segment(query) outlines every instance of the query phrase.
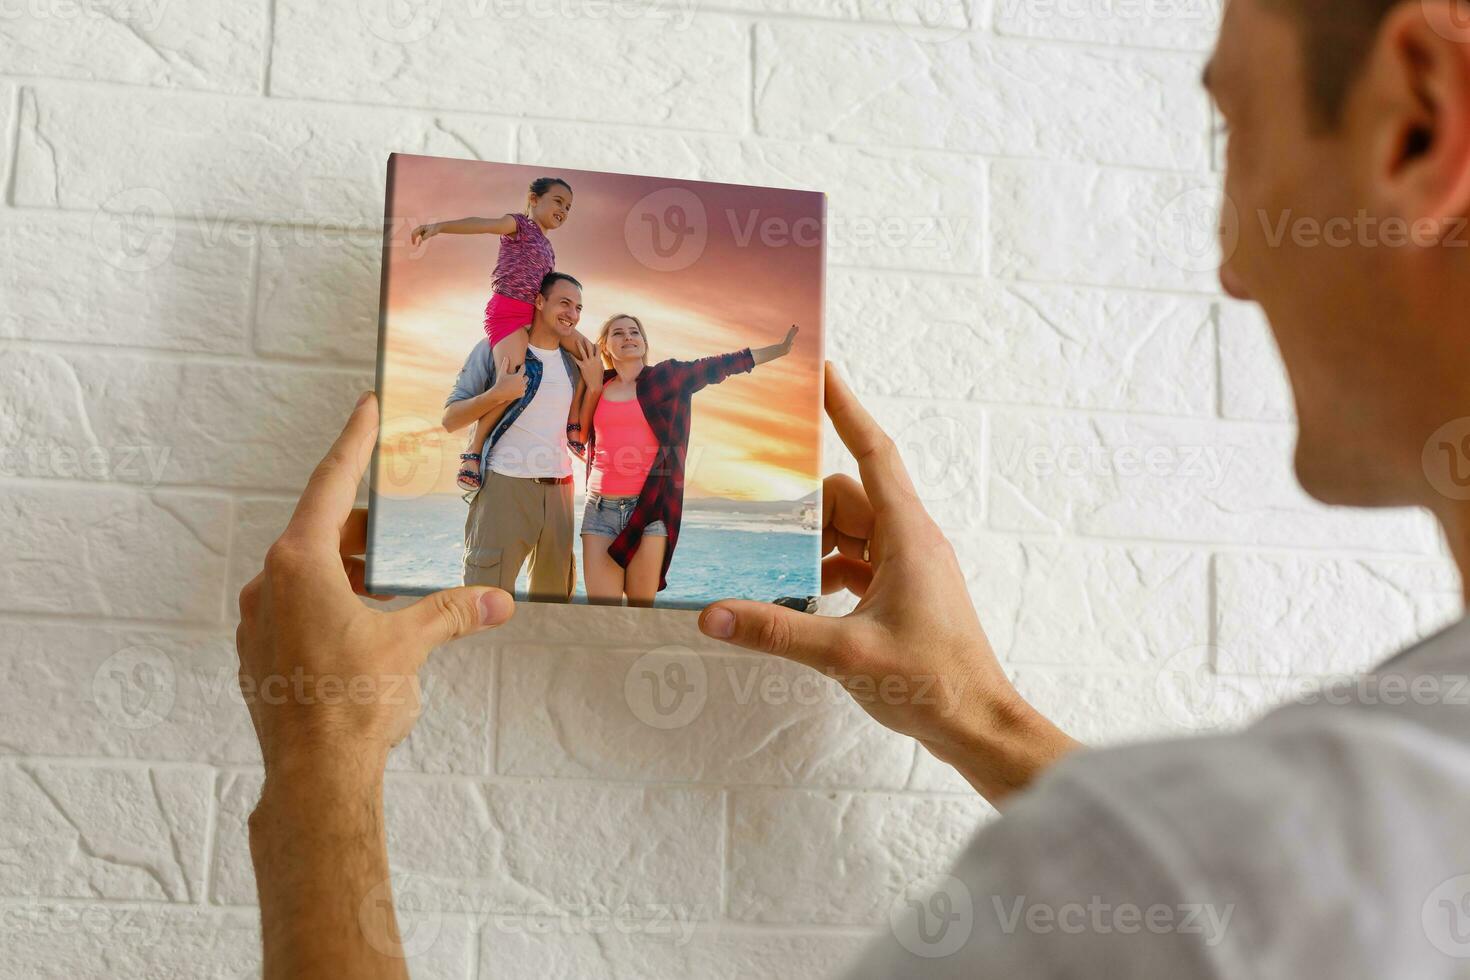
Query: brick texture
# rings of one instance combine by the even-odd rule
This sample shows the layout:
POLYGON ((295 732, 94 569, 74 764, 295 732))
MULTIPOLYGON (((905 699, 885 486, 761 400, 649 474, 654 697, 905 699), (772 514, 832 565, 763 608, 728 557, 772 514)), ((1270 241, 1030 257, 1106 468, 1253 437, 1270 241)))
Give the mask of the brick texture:
MULTIPOLYGON (((246 824, 260 786, 259 754, 235 685, 235 598, 288 518, 296 492, 374 370, 384 161, 397 151, 817 189, 829 193, 828 352, 899 444, 923 500, 950 537, 992 643, 1022 692, 1076 736, 1092 743, 1223 730, 1249 722, 1300 684, 1358 669, 1459 614, 1458 581, 1424 513, 1338 511, 1307 499, 1291 476, 1293 406, 1275 346, 1259 314, 1220 295, 1209 245, 1221 147, 1196 80, 1219 4, 1064 4, 1019 0, 897 4, 876 0, 651 0, 647 3, 330 0, 143 0, 118 4, 26 2, 0 23, 0 722, 0 933, 0 977, 254 976, 260 963, 246 824)), ((465 980, 533 976, 821 978, 853 958, 912 882, 940 872, 993 811, 918 744, 883 730, 828 677, 704 641, 687 612, 524 606, 503 631, 435 653, 423 677, 424 718, 391 759, 386 795, 396 891, 410 897, 415 976, 465 980), (671 664, 688 683, 676 693, 660 688, 671 664)), ((856 469, 829 427, 826 469, 856 469)))

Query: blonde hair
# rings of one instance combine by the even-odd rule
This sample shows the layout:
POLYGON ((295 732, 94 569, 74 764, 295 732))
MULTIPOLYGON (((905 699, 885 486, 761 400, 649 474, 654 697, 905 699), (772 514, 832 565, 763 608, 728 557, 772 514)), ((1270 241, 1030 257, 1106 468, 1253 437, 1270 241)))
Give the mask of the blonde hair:
POLYGON ((649 355, 648 347, 649 339, 646 329, 639 318, 630 314, 619 313, 606 318, 600 330, 595 345, 600 353, 606 368, 611 369, 615 366, 607 348, 607 343, 612 325, 616 320, 627 319, 633 322, 637 327, 646 347, 644 359, 646 365, 649 355))

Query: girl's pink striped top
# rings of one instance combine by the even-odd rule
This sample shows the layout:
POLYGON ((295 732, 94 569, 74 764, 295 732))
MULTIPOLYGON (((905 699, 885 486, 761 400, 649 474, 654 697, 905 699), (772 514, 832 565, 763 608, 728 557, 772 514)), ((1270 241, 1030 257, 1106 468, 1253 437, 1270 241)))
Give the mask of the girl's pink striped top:
POLYGON ((492 277, 492 291, 527 303, 533 303, 545 275, 554 270, 555 254, 551 244, 538 224, 524 214, 514 214, 517 232, 501 237, 496 265, 492 277))

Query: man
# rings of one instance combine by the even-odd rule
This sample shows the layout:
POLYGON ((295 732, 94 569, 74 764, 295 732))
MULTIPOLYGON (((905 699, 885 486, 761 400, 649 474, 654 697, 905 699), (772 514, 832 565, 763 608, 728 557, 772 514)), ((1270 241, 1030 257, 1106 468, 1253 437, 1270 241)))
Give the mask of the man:
MULTIPOLYGON (((1470 651, 1470 619, 1386 662, 1357 693, 1284 708, 1237 735, 1084 752, 1017 695, 998 666, 971 607, 953 553, 921 506, 894 447, 829 370, 827 411, 858 462, 862 483, 835 477, 825 483, 824 590, 848 588, 863 598, 843 619, 814 618, 756 603, 720 601, 700 616, 704 633, 812 665, 868 692, 885 677, 939 677, 940 697, 918 705, 859 699, 881 723, 917 738, 1004 810, 928 895, 920 895, 860 965, 858 977, 1456 977, 1470 948, 1470 713, 1463 704, 1470 651)), ((1230 294, 1259 301, 1273 324, 1295 393, 1300 430, 1295 466, 1305 487, 1322 501, 1363 506, 1421 504, 1437 515, 1463 576, 1470 572, 1470 496, 1454 479, 1470 430, 1470 249, 1463 247, 1470 208, 1470 45, 1453 0, 1230 0, 1206 81, 1231 129, 1225 189, 1240 217, 1240 241, 1221 273, 1230 294)), ((412 722, 408 709, 369 704, 328 711, 251 705, 266 757, 267 784, 251 825, 270 976, 309 971, 327 956, 341 957, 359 977, 401 976, 403 964, 374 950, 383 937, 357 928, 354 903, 387 876, 380 817, 382 757, 412 722), (313 805, 301 777, 325 778, 339 806, 313 805)), ((377 419, 369 397, 309 486, 265 573, 242 594, 241 660, 248 675, 366 658, 388 670, 416 670, 432 643, 500 622, 509 611, 497 592, 455 590, 404 611, 376 617, 352 600, 339 556, 362 550, 361 520, 350 504, 377 419)))
POLYGON ((573 481, 565 431, 580 369, 572 355, 558 345, 575 331, 582 309, 580 282, 565 273, 551 272, 544 277, 536 301, 524 368, 511 370, 505 361, 496 366, 488 340, 481 340, 470 353, 447 400, 442 425, 451 432, 480 421, 482 428, 482 486, 473 496, 465 527, 464 584, 492 585, 512 593, 523 563, 530 557, 529 597, 542 601, 568 601, 575 582, 573 481))

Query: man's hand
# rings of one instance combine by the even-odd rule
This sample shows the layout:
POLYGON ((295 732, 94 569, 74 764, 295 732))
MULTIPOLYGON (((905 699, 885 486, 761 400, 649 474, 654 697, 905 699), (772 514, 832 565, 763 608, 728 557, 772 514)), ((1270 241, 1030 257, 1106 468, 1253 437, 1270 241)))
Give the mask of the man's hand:
POLYGON ((881 724, 919 740, 937 757, 955 766, 993 804, 1028 784, 1045 766, 1078 745, 1027 704, 1006 678, 979 623, 952 547, 921 505, 895 445, 857 401, 828 362, 825 383, 825 406, 840 437, 858 462, 862 483, 840 474, 823 481, 823 593, 848 589, 861 599, 845 618, 820 617, 761 602, 723 600, 704 609, 699 626, 706 635, 806 664, 835 678, 881 724))
POLYGON ((439 229, 437 224, 426 224, 414 228, 410 236, 410 242, 411 246, 417 246, 438 233, 439 229))
POLYGON ((527 378, 524 371, 524 364, 511 368, 509 358, 502 357, 497 366, 496 382, 489 390, 496 403, 511 403, 523 397, 527 387, 527 378))
POLYGON ((318 975, 393 977, 404 975, 391 909, 379 908, 388 891, 381 793, 386 754, 411 730, 420 710, 418 673, 433 647, 505 622, 513 614, 513 599, 498 588, 459 588, 438 592, 394 613, 368 609, 354 593, 362 593, 367 512, 352 508, 357 486, 373 450, 378 428, 378 403, 370 392, 362 398, 336 443, 312 475, 286 529, 267 554, 264 570, 241 591, 237 643, 240 681, 260 745, 266 772, 262 797, 250 819, 250 839, 261 903, 267 977, 318 975))
POLYGON ((367 511, 352 508, 358 483, 371 456, 378 429, 377 400, 370 392, 354 411, 339 439, 312 475, 285 531, 268 552, 263 570, 240 593, 241 620, 237 633, 240 675, 267 769, 328 757, 331 765, 346 761, 375 763, 408 734, 419 712, 417 674, 433 647, 506 621, 513 614, 514 600, 500 589, 462 588, 435 593, 404 609, 389 614, 365 607, 354 593, 362 593, 367 511), (336 681, 349 682, 349 689, 336 696, 336 681))

